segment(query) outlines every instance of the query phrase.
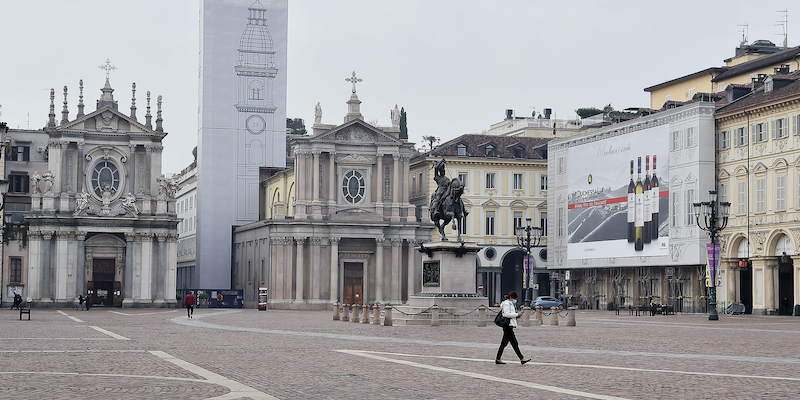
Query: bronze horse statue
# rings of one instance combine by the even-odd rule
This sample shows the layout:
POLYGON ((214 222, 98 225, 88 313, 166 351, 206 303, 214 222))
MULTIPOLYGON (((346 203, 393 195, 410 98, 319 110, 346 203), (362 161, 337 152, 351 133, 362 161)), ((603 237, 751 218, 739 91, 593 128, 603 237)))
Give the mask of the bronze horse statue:
POLYGON ((464 186, 459 178, 450 179, 445 176, 444 171, 444 166, 445 160, 443 159, 434 164, 433 168, 435 171, 435 180, 438 186, 436 191, 431 195, 430 217, 440 233, 442 241, 448 241, 444 229, 452 220, 453 228, 458 231, 457 240, 462 243, 461 234, 461 227, 462 219, 469 214, 465 208, 461 197, 464 191, 464 186))

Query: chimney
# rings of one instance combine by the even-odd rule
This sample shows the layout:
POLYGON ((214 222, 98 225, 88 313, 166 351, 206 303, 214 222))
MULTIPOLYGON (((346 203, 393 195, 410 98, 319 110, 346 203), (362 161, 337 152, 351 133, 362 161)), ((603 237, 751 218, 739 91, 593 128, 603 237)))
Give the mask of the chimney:
POLYGON ((777 74, 784 75, 785 75, 789 73, 789 64, 783 64, 778 67, 774 67, 774 74, 779 75, 777 74))
POLYGON ((545 108, 544 111, 544 118, 546 119, 550 119, 550 118, 552 111, 550 108, 545 108))
POLYGON ((506 109, 506 120, 513 119, 514 115, 514 113, 513 109, 506 109))

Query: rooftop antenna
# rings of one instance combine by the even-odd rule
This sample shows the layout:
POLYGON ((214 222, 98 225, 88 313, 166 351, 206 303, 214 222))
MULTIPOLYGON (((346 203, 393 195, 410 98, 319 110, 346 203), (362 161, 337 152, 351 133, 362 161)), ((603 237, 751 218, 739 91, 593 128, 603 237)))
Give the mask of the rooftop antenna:
POLYGON ((740 47, 743 47, 747 45, 749 32, 748 33, 749 27, 747 23, 743 24, 736 25, 741 28, 738 31, 742 33, 742 40, 740 43, 740 47))
POLYGON ((788 8, 783 10, 778 10, 777 12, 782 14, 783 19, 779 19, 774 26, 782 26, 783 33, 775 34, 780 36, 781 34, 784 38, 783 43, 783 49, 787 49, 788 43, 788 8))

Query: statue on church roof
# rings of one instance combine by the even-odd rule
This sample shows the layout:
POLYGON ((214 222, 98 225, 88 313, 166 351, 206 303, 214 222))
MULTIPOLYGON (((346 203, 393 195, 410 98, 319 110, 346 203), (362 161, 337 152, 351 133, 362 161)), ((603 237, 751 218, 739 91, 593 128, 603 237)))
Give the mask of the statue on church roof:
POLYGON ((132 193, 128 192, 122 199, 122 202, 120 208, 120 214, 129 214, 136 218, 139 214, 139 210, 136 204, 136 197, 132 193))
POLYGON ((396 103, 395 107, 391 111, 391 117, 392 127, 399 127, 400 125, 400 120, 401 116, 400 111, 397 104, 396 103))
POLYGON ((34 171, 33 175, 30 178, 30 182, 32 194, 37 194, 41 193, 40 184, 41 178, 42 180, 40 173, 39 175, 38 171, 34 171))
POLYGON ((76 200, 76 206, 74 211, 73 216, 78 216, 89 208, 89 194, 84 187, 81 192, 78 196, 76 200))
POLYGON ((54 173, 53 175, 52 171, 48 170, 44 175, 42 178, 43 179, 45 183, 45 187, 43 191, 45 193, 52 193, 52 188, 55 178, 54 173))
POLYGON ((318 102, 315 107, 315 124, 319 124, 321 123, 322 113, 322 109, 320 103, 318 102))
POLYGON ((443 158, 432 165, 435 174, 434 180, 437 184, 437 189, 431 196, 430 211, 430 216, 441 236, 442 241, 448 240, 443 229, 452 221, 458 233, 457 241, 461 242, 461 223, 463 218, 468 214, 461 199, 464 189, 463 183, 457 178, 449 179, 446 175, 445 166, 446 160, 443 158))

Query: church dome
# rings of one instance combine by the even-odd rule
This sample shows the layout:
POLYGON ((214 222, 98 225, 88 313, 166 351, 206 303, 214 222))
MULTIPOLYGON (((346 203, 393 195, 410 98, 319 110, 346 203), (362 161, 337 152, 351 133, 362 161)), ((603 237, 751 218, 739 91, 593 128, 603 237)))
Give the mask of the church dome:
POLYGON ((257 1, 248 8, 249 13, 247 25, 241 37, 239 48, 239 52, 244 52, 270 54, 274 54, 274 47, 271 35, 267 28, 266 10, 262 4, 257 1))

